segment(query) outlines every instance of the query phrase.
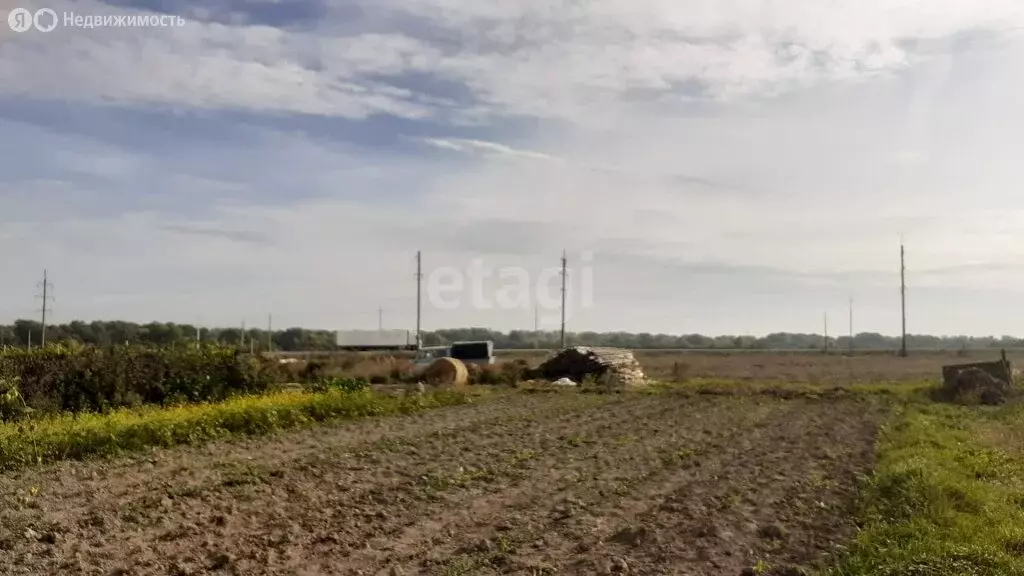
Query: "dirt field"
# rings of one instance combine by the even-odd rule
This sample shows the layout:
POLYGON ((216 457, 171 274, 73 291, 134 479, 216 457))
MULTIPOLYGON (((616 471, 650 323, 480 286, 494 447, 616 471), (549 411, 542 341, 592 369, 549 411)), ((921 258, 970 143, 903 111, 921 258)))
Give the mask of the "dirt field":
POLYGON ((855 399, 782 399, 769 396, 598 395, 507 392, 472 405, 419 414, 328 426, 262 439, 158 451, 128 459, 60 464, 0 477, 0 574, 445 574, 634 574, 737 575, 759 561, 778 567, 796 565, 812 568, 850 534, 856 475, 871 469, 873 441, 880 413, 855 399))
MULTIPOLYGON (((914 352, 905 359, 891 353, 857 353, 853 354, 831 353, 765 353, 751 352, 695 353, 650 350, 636 352, 637 357, 649 376, 672 381, 683 381, 694 378, 708 378, 728 380, 846 385, 857 383, 924 381, 940 381, 942 365, 982 361, 994 361, 999 359, 999 350, 958 352, 914 352)), ((1016 366, 1024 366, 1024 355, 1019 351, 1010 351, 1007 358, 1016 366)))
MULTIPOLYGON (((683 382, 699 378, 743 381, 845 385, 857 383, 924 381, 941 379, 941 367, 945 364, 998 360, 999 349, 961 352, 945 351, 915 351, 907 358, 900 358, 895 353, 873 352, 857 352, 853 354, 834 352, 827 355, 819 352, 763 352, 751 351, 693 352, 674 350, 637 350, 635 355, 649 377, 672 382, 683 382)), ((384 377, 412 369, 408 359, 400 356, 365 354, 343 354, 328 357, 326 361, 338 374, 369 377, 384 377)), ((548 356, 548 351, 497 351, 498 364, 518 359, 526 360, 531 366, 536 366, 548 356)), ((1008 351, 1008 359, 1018 367, 1024 366, 1024 350, 1008 351)))

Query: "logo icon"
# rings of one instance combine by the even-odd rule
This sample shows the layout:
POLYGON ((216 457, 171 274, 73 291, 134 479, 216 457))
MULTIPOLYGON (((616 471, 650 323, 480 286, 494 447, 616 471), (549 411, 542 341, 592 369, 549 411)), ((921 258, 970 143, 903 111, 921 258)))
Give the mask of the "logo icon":
POLYGON ((8 16, 9 27, 14 31, 20 33, 28 30, 34 25, 34 19, 32 14, 29 10, 22 8, 16 8, 11 10, 8 16))
POLYGON ((55 11, 49 8, 38 9, 33 17, 33 22, 36 29, 42 32, 50 32, 57 27, 57 15, 55 11), (44 15, 49 15, 50 18, 48 23, 39 18, 44 15))
POLYGON ((13 31, 21 33, 27 31, 34 26, 38 31, 45 32, 52 32, 58 25, 57 15, 55 11, 49 8, 44 8, 37 10, 34 14, 28 10, 23 8, 15 8, 8 14, 8 24, 13 31))

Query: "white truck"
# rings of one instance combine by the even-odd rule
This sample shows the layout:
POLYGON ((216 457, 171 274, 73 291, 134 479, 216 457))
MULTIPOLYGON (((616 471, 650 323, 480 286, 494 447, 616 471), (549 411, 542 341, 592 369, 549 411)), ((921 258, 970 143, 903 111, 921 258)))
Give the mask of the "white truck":
POLYGON ((336 331, 336 343, 339 348, 345 350, 359 350, 363 351, 380 350, 417 350, 419 347, 416 340, 416 336, 411 330, 354 330, 336 331))

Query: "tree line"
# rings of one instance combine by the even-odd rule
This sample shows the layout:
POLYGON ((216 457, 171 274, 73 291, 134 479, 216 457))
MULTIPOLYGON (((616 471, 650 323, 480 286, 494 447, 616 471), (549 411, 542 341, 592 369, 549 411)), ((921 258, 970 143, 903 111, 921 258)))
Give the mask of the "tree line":
MULTIPOLYGON (((258 351, 325 351, 336 349, 334 331, 295 327, 269 332, 260 329, 222 328, 207 328, 186 324, 152 322, 144 324, 120 321, 73 322, 47 326, 46 334, 47 342, 76 342, 103 346, 128 343, 142 343, 163 346, 187 345, 198 341, 251 348, 258 351)), ((677 349, 822 350, 827 343, 822 335, 779 332, 762 337, 746 336, 709 336, 698 334, 679 335, 615 332, 580 332, 566 334, 566 344, 644 349, 677 349)), ((458 341, 492 340, 498 349, 557 348, 560 343, 560 332, 515 330, 504 332, 481 328, 458 328, 423 332, 424 345, 441 345, 458 341)), ((995 337, 908 335, 907 344, 910 349, 967 349, 1024 347, 1024 339, 1009 336, 995 337)), ((0 325, 0 346, 38 346, 41 340, 42 326, 38 321, 18 320, 10 325, 0 325)), ((859 333, 853 337, 853 348, 863 350, 895 350, 900 348, 901 338, 873 333, 859 333)), ((828 338, 828 347, 839 349, 850 348, 850 337, 828 338)))

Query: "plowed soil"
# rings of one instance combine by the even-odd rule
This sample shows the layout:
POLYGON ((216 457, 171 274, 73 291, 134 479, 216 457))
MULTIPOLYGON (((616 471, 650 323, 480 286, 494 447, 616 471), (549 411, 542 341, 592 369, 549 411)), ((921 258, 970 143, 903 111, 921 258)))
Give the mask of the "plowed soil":
POLYGON ((760 561, 774 567, 814 567, 852 534, 851 511, 857 474, 869 471, 878 412, 852 399, 783 399, 767 396, 588 395, 571 392, 552 394, 509 393, 480 403, 426 413, 328 426, 266 438, 156 451, 132 458, 60 464, 0 477, 0 574, 367 574, 637 574, 736 575, 760 561))

